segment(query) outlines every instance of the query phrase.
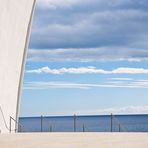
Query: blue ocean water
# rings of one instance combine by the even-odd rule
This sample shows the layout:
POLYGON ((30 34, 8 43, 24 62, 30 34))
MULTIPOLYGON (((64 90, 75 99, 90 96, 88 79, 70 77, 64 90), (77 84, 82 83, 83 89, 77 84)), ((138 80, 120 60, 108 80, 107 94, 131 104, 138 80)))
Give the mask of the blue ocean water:
POLYGON ((20 132, 68 132, 73 132, 75 128, 76 132, 110 132, 112 128, 113 133, 114 132, 148 132, 148 115, 115 115, 113 116, 107 115, 103 116, 76 116, 74 119, 74 116, 66 116, 46 117, 20 117, 18 122, 22 125, 19 129, 20 132))

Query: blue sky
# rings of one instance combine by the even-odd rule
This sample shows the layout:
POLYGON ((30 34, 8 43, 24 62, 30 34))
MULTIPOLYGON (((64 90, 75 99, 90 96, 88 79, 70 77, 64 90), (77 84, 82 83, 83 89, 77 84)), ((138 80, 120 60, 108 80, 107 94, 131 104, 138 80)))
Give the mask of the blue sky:
POLYGON ((78 0, 38 0, 36 6, 36 7, 27 59, 21 104, 21 112, 20 116, 58 115, 89 114, 108 114, 112 112, 121 114, 132 113, 148 113, 148 95, 147 91, 148 87, 148 28, 148 9, 147 0, 90 0, 86 0, 82 1, 78 0))

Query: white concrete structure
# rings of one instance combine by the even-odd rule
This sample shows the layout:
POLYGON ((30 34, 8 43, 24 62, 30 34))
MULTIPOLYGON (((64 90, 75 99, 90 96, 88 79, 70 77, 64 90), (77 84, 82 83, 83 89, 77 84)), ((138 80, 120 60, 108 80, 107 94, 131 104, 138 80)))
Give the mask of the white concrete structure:
MULTIPOLYGON (((21 89, 22 81, 24 70, 24 66, 26 55, 30 30, 31 22, 33 14, 35 4, 35 0, 0 0, 0 132, 5 133, 9 132, 10 126, 9 124, 10 120, 10 116, 17 120, 18 120, 19 108, 19 101, 21 93, 21 89)), ((12 126, 12 130, 14 130, 17 125, 13 123, 12 126)))

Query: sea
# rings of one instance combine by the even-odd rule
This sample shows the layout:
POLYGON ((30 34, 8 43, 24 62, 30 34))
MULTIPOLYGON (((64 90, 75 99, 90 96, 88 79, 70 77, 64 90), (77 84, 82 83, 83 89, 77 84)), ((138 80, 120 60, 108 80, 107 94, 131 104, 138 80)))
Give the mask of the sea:
POLYGON ((19 124, 20 124, 19 128, 19 132, 148 132, 148 115, 92 115, 90 116, 52 116, 46 117, 48 116, 32 117, 20 117, 19 120, 19 124))

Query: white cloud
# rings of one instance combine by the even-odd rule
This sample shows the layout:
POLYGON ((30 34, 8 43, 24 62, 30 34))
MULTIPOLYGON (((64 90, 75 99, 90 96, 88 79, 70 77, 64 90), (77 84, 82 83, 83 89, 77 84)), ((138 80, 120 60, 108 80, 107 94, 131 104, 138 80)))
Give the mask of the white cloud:
POLYGON ((139 113, 148 113, 148 106, 129 106, 129 107, 115 108, 111 108, 102 110, 98 110, 98 112, 102 113, 100 112, 105 113, 105 112, 108 113, 121 114, 130 113, 128 114, 132 113, 136 113, 134 114, 139 113))
POLYGON ((144 105, 146 106, 129 106, 117 108, 118 107, 112 108, 98 109, 94 110, 84 111, 85 110, 81 111, 77 111, 77 114, 81 114, 92 115, 96 114, 98 115, 102 114, 100 115, 108 114, 108 115, 112 113, 115 114, 148 114, 148 105, 144 105))
POLYGON ((51 69, 48 67, 43 67, 38 69, 25 71, 28 73, 35 73, 39 74, 43 73, 52 74, 67 74, 65 73, 70 74, 88 74, 86 73, 91 74, 96 74, 98 73, 102 74, 106 74, 109 72, 101 69, 97 69, 94 67, 88 67, 72 68, 67 68, 55 69, 51 69))
POLYGON ((109 78, 108 80, 121 81, 130 81, 134 79, 130 78, 109 78))
POLYGON ((118 68, 110 72, 113 74, 148 74, 148 69, 140 68, 130 68, 122 67, 124 68, 120 67, 122 68, 118 68))
POLYGON ((110 70, 96 69, 98 68, 91 66, 93 67, 89 66, 91 67, 87 67, 71 68, 64 68, 56 69, 52 69, 48 67, 44 67, 37 69, 31 70, 27 70, 26 73, 30 73, 43 74, 41 73, 50 74, 148 74, 148 69, 140 68, 135 68, 121 67, 116 69, 110 70))
POLYGON ((78 0, 38 0, 37 3, 38 8, 39 7, 43 7, 48 8, 55 9, 59 7, 69 7, 74 4, 80 1, 78 0))

